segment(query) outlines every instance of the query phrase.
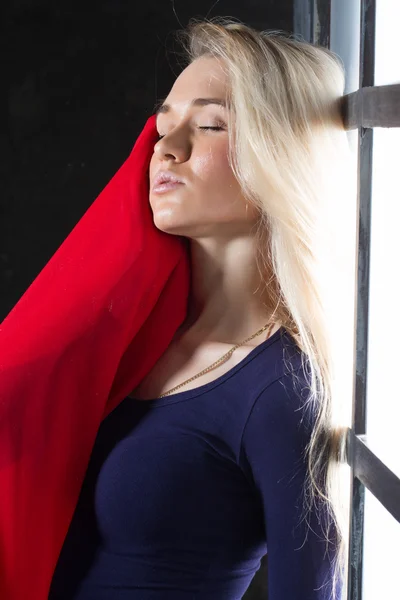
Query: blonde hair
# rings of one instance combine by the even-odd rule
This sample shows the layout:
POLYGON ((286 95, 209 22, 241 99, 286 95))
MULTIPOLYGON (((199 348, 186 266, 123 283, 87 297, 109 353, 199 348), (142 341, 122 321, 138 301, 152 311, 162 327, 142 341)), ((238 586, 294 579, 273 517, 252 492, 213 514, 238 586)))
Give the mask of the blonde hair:
POLYGON ((184 49, 185 60, 189 63, 201 57, 220 58, 229 78, 228 100, 231 111, 228 125, 231 166, 246 196, 261 212, 256 234, 258 268, 263 275, 274 314, 294 339, 306 358, 310 384, 308 403, 316 416, 307 453, 308 473, 304 491, 304 509, 322 506, 328 517, 325 530, 327 543, 334 543, 335 553, 332 595, 336 594, 337 582, 345 579, 346 546, 348 522, 346 484, 339 469, 345 464, 345 434, 349 420, 349 379, 352 373, 352 360, 345 347, 345 332, 352 331, 353 307, 349 301, 354 280, 354 250, 348 243, 345 226, 348 221, 346 162, 349 155, 349 146, 342 122, 340 103, 344 88, 344 72, 339 58, 328 50, 276 31, 258 31, 232 19, 218 17, 211 20, 192 20, 177 36, 184 49), (340 212, 347 221, 340 224, 340 212))

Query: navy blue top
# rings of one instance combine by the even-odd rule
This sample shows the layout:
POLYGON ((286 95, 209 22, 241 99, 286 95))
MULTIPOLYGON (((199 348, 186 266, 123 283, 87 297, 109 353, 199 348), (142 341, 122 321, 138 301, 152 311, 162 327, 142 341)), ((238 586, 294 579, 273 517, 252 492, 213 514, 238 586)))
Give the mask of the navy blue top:
POLYGON ((229 371, 211 382, 196 388, 149 401, 127 398, 101 423, 76 509, 54 575, 48 600, 240 600, 260 565, 261 558, 268 552, 268 580, 269 600, 325 600, 329 593, 323 584, 331 578, 330 560, 316 515, 311 514, 309 530, 301 512, 306 466, 303 454, 311 431, 311 417, 304 407, 306 379, 301 364, 301 354, 288 332, 282 327, 229 371))

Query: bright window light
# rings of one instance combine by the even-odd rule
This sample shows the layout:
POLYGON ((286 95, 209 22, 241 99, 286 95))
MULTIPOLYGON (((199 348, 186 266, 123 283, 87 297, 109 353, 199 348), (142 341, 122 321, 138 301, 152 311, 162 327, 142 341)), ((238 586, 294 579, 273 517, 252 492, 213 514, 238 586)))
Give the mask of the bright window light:
MULTIPOLYGON (((373 162, 370 287, 367 396, 367 442, 371 450, 400 478, 400 395, 396 379, 400 368, 398 339, 400 334, 400 323, 397 315, 400 304, 400 229, 400 171, 399 167, 400 145, 400 128, 385 129, 374 128, 373 162)), ((382 505, 366 490, 364 535, 363 600, 372 600, 395 597, 398 589, 397 573, 399 562, 400 526, 382 505)), ((375 85, 386 85, 400 82, 400 44, 398 30, 400 19, 400 2, 396 0, 376 0, 376 32, 375 85)))

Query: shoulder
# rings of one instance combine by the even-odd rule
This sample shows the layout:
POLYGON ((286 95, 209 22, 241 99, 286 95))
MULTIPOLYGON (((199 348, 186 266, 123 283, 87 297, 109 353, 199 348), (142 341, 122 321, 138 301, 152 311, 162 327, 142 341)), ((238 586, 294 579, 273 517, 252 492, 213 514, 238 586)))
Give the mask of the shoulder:
POLYGON ((302 427, 308 430, 312 425, 312 409, 309 401, 310 395, 309 378, 305 372, 305 367, 301 365, 294 369, 288 369, 263 388, 253 402, 245 425, 245 429, 255 422, 259 423, 261 427, 276 428, 288 432, 302 427))
POLYGON ((310 392, 308 376, 303 365, 293 369, 288 369, 268 384, 257 396, 251 406, 243 428, 240 447, 240 465, 245 472, 255 474, 259 469, 270 475, 272 479, 280 478, 284 476, 291 477, 300 470, 305 476, 305 452, 310 439, 314 421, 313 414, 313 408, 309 400, 310 392))
POLYGON ((264 342, 249 355, 250 360, 247 369, 247 377, 252 380, 251 390, 252 392, 251 403, 279 380, 283 381, 280 385, 285 385, 285 379, 290 387, 290 377, 288 377, 291 373, 295 374, 300 371, 306 361, 306 356, 299 348, 292 336, 283 327, 269 339, 264 342))
POLYGON ((310 399, 310 384, 309 365, 306 355, 299 349, 294 340, 286 330, 276 339, 270 350, 265 351, 269 365, 269 369, 262 369, 263 357, 263 352, 260 353, 258 367, 259 373, 258 384, 254 386, 252 395, 247 406, 248 413, 243 434, 247 429, 257 426, 261 428, 273 428, 277 427, 282 430, 290 431, 294 428, 302 427, 308 429, 312 428, 312 419, 310 399))

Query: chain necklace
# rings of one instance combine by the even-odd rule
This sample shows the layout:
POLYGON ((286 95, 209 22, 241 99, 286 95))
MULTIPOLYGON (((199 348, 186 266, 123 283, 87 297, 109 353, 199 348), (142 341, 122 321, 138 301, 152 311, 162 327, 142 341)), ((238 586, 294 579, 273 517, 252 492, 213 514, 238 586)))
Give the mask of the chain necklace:
POLYGON ((182 383, 176 386, 164 393, 157 397, 161 398, 170 394, 190 382, 207 373, 221 364, 227 361, 237 348, 243 345, 249 341, 256 337, 265 331, 270 324, 270 328, 267 335, 267 340, 271 330, 276 321, 271 322, 273 323, 268 323, 265 325, 257 332, 232 348, 224 355, 219 359, 211 365, 194 376, 188 379, 182 383))

